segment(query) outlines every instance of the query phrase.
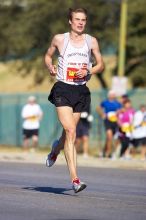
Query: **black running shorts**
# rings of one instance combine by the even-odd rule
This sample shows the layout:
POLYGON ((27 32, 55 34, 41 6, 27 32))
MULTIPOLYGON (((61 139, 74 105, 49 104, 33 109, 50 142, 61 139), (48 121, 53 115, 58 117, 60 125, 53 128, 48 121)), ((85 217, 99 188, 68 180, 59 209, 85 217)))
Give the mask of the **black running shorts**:
POLYGON ((64 83, 60 81, 56 82, 51 90, 48 100, 57 107, 66 106, 68 106, 72 108, 73 110, 73 112, 81 112, 85 111, 87 112, 89 111, 91 99, 90 94, 89 88, 84 84, 85 85, 72 85, 64 83))
POLYGON ((133 139, 132 143, 135 148, 139 147, 140 146, 146 146, 146 137, 142 137, 144 138, 133 139))
POLYGON ((86 121, 80 120, 78 123, 76 130, 76 137, 79 138, 83 137, 84 136, 89 136, 89 131, 90 125, 88 121, 86 121))
POLYGON ((26 138, 31 138, 33 136, 38 136, 39 134, 39 129, 23 129, 23 137, 26 138))
POLYGON ((107 119, 104 120, 105 129, 108 130, 112 130, 113 136, 118 130, 118 126, 117 122, 112 122, 107 119))

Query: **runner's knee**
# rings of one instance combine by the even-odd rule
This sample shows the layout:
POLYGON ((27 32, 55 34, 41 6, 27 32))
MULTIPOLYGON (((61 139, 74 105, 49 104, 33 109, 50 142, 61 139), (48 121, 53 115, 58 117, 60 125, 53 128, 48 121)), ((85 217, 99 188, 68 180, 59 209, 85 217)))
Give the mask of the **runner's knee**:
POLYGON ((72 126, 73 127, 65 128, 66 137, 68 137, 72 139, 75 139, 76 133, 76 128, 72 126))

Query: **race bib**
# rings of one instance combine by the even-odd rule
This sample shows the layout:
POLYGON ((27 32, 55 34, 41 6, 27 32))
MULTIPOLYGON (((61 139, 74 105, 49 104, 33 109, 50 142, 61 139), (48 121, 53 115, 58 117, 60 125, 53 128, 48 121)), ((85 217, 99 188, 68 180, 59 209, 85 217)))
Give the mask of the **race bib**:
POLYGON ((128 123, 124 123, 121 128, 121 130, 125 133, 131 132, 133 130, 132 126, 128 123))
POLYGON ((142 126, 146 126, 146 121, 143 121, 142 124, 142 126))
POLYGON ((30 121, 34 121, 32 122, 37 121, 38 117, 36 116, 31 116, 31 118, 30 116, 28 120, 30 121))
POLYGON ((85 81, 85 77, 81 78, 79 78, 76 76, 76 72, 80 69, 69 67, 67 69, 67 79, 65 80, 72 82, 81 82, 85 81))
POLYGON ((116 122, 117 120, 117 116, 115 112, 110 112, 106 114, 108 115, 107 116, 108 120, 112 122, 116 122))

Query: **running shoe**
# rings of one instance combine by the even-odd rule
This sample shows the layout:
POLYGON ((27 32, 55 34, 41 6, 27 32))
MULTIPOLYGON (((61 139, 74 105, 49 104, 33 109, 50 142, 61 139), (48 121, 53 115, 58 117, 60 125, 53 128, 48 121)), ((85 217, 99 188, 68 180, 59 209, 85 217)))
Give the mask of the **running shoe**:
POLYGON ((49 167, 53 166, 53 165, 56 161, 58 154, 57 156, 54 152, 55 147, 57 147, 59 142, 60 141, 56 140, 53 142, 51 153, 50 151, 50 155, 49 153, 46 160, 46 166, 49 167))
POLYGON ((72 181, 72 189, 73 189, 75 193, 77 193, 83 190, 87 187, 85 183, 80 181, 80 179, 78 178, 72 181))

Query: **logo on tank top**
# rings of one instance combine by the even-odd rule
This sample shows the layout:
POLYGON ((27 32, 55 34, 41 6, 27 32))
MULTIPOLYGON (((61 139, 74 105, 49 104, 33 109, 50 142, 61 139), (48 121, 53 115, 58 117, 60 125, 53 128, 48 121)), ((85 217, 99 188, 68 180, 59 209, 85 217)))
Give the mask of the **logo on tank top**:
POLYGON ((77 52, 73 52, 75 53, 68 54, 67 57, 76 56, 88 57, 86 56, 88 55, 83 53, 77 52))

